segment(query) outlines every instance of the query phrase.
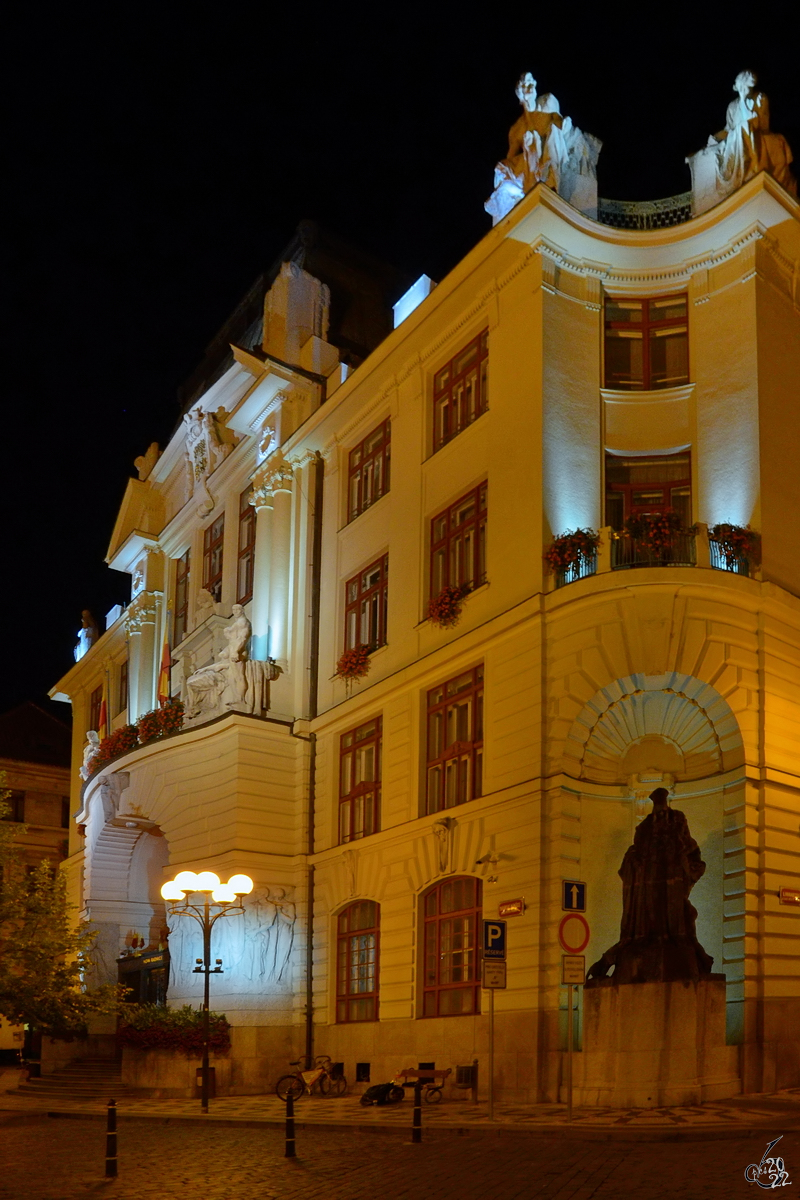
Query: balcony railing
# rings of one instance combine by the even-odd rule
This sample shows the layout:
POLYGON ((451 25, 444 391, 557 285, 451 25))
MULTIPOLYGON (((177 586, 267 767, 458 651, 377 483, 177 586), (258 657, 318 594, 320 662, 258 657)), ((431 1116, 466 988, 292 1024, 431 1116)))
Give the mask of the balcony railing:
POLYGON ((613 535, 611 543, 611 569, 617 570, 648 566, 685 565, 695 566, 697 562, 695 536, 691 533, 677 534, 669 546, 654 550, 640 540, 623 533, 613 535))
POLYGON ((613 227, 627 229, 648 230, 672 226, 689 221, 692 215, 692 191, 652 201, 621 201, 604 198, 598 198, 598 221, 613 227))
POLYGON ((712 568, 749 576, 751 575, 751 569, 749 559, 743 556, 730 559, 724 552, 722 544, 718 539, 708 536, 710 564, 712 568))
POLYGON ((582 578, 595 574, 597 570, 597 554, 596 550, 582 556, 577 561, 555 572, 555 587, 558 588, 582 578))

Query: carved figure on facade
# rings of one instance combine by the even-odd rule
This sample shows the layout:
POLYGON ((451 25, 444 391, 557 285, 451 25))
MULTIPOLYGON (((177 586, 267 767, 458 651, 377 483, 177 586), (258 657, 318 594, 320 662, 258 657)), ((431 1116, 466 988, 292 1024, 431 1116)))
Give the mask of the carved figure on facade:
POLYGON ((240 604, 233 604, 231 622, 224 631, 226 643, 214 662, 198 669, 187 677, 185 684, 186 721, 207 720, 228 711, 239 711, 263 715, 269 709, 269 683, 278 677, 280 670, 275 663, 254 661, 249 658, 249 645, 252 634, 252 627, 240 604))
POLYGON ((728 105, 724 129, 709 136, 707 146, 687 159, 692 173, 692 207, 695 215, 713 206, 762 171, 767 172, 793 196, 798 195, 797 184, 791 169, 793 155, 786 138, 770 129, 769 100, 758 88, 756 75, 747 69, 737 74, 733 87, 736 96, 728 105))
POLYGON ((137 457, 134 461, 134 465, 137 470, 139 481, 146 481, 161 454, 158 442, 152 442, 148 447, 144 455, 137 457))
POLYGON ((451 834, 453 823, 451 818, 443 818, 433 822, 432 831, 436 845, 438 864, 439 873, 447 873, 449 869, 451 834))
POLYGON ((99 638, 99 630, 95 619, 89 610, 82 610, 82 624, 77 636, 77 643, 74 649, 74 655, 75 661, 79 661, 99 638))
POLYGON ((588 987, 592 980, 601 981, 613 967, 613 983, 628 983, 708 978, 713 961, 696 939, 696 911, 689 900, 690 891, 706 870, 698 845, 691 836, 685 813, 669 807, 667 788, 657 788, 650 794, 654 809, 636 828, 633 845, 628 848, 619 871, 623 884, 623 909, 619 940, 590 968, 588 987))
POLYGON ((83 759, 79 774, 83 780, 87 780, 93 772, 91 766, 92 762, 99 752, 100 744, 98 732, 94 730, 90 730, 86 732, 87 743, 83 751, 83 759))
POLYGON ((516 87, 516 94, 522 107, 522 113, 509 132, 509 145, 507 157, 495 166, 494 192, 484 206, 497 224, 538 182, 551 188, 581 211, 596 215, 597 205, 596 167, 602 143, 592 135, 581 131, 569 117, 562 116, 556 97, 550 92, 537 97, 537 82, 529 71, 520 77, 516 87))
POLYGON ((207 478, 230 454, 238 442, 237 436, 226 425, 229 414, 221 405, 214 413, 209 413, 198 407, 184 416, 186 477, 189 497, 198 492, 201 501, 198 511, 201 515, 207 514, 214 506, 215 501, 207 486, 207 478))

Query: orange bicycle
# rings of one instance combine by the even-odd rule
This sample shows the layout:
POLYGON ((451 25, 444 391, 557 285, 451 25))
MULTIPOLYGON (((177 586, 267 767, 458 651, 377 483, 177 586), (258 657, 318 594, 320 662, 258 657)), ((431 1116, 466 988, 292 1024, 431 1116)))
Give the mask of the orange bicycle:
MULTIPOLYGON (((346 1078, 327 1055, 319 1055, 314 1058, 312 1067, 281 1077, 276 1084, 276 1095, 285 1102, 290 1094, 294 1100, 306 1094, 311 1095, 316 1092, 327 1097, 342 1097, 348 1092, 348 1084, 346 1078)), ((299 1068, 301 1064, 301 1059, 290 1064, 299 1068)))

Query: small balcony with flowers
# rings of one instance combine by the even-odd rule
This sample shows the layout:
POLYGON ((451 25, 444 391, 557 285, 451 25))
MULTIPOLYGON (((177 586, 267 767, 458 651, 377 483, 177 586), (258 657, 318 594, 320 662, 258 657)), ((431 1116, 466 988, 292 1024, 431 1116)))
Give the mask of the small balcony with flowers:
POLYGON ((628 518, 620 530, 607 526, 600 529, 581 528, 567 531, 553 539, 544 556, 550 572, 551 588, 556 590, 588 577, 613 571, 625 571, 641 568, 683 567, 708 569, 746 576, 752 579, 760 578, 760 534, 749 527, 729 523, 685 525, 676 511, 638 515, 628 518))

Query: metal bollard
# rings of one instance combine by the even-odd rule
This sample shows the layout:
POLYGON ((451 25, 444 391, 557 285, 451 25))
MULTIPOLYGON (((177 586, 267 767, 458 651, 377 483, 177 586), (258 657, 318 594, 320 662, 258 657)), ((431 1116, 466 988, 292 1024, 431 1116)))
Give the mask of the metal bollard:
POLYGON ((422 1082, 417 1080, 415 1084, 412 1129, 412 1144, 420 1144, 422 1139, 421 1115, 422 1082))
POLYGON ((284 1156, 288 1158, 296 1157, 294 1119, 294 1101, 291 1092, 287 1095, 286 1106, 286 1112, 285 1135, 286 1140, 284 1156))
POLYGON ((116 1103, 114 1099, 109 1099, 107 1109, 107 1128, 105 1178, 116 1178, 118 1173, 117 1162, 116 1103))

